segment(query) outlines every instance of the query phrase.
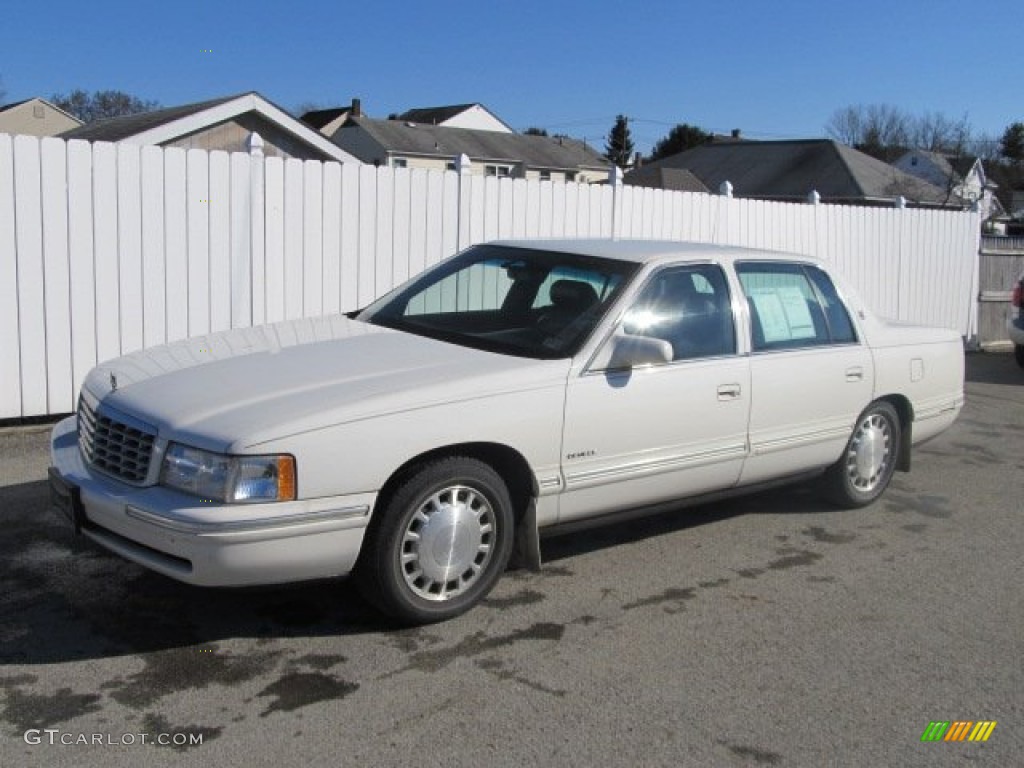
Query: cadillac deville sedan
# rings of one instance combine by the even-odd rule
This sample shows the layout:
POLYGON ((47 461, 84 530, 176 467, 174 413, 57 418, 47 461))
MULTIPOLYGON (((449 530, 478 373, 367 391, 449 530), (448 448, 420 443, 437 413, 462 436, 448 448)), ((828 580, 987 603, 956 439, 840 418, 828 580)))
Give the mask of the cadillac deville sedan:
POLYGON ((706 245, 654 242, 544 240, 479 244, 441 263, 357 313, 224 332, 140 351, 96 366, 83 383, 76 415, 57 424, 52 435, 51 497, 77 531, 115 553, 175 579, 208 586, 267 584, 353 573, 366 596, 384 612, 404 622, 436 622, 462 613, 486 596, 513 557, 528 566, 540 567, 539 532, 688 499, 704 499, 817 476, 829 498, 846 508, 868 505, 882 494, 895 470, 909 470, 912 446, 950 426, 963 405, 963 343, 954 331, 883 322, 825 265, 806 257, 706 245))

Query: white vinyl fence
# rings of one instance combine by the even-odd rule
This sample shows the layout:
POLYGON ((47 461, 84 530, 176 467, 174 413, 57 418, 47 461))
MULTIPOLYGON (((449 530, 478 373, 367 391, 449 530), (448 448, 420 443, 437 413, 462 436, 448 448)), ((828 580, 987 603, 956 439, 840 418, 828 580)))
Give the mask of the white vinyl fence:
POLYGON ((180 149, 0 136, 0 419, 70 412, 83 377, 95 363, 144 347, 233 327, 347 311, 362 306, 403 280, 472 243, 503 237, 635 237, 757 246, 817 256, 837 263, 875 309, 886 316, 954 327, 969 338, 975 332, 979 222, 975 213, 766 202, 631 187, 488 178, 468 173, 379 168, 180 149))

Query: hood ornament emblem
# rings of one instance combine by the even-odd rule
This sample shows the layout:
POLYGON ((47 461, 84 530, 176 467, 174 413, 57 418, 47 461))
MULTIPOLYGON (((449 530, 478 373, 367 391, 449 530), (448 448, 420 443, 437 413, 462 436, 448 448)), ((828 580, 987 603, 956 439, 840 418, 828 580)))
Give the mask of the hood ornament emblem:
POLYGON ((111 391, 116 391, 118 387, 117 379, 115 373, 110 373, 110 381, 111 391))

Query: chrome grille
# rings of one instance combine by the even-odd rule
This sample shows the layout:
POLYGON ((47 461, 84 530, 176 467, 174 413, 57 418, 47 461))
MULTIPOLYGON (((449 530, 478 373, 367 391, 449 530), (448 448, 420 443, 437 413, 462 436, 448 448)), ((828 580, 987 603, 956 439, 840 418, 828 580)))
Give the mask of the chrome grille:
POLYGON ((79 446, 85 460, 92 468, 127 482, 137 484, 144 482, 148 474, 155 435, 128 425, 93 409, 84 398, 79 398, 78 423, 79 446))

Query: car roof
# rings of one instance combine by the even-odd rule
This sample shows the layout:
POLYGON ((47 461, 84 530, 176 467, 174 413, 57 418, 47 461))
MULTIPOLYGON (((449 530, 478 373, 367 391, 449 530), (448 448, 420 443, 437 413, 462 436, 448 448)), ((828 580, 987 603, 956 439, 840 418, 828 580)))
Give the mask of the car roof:
POLYGON ((636 262, 644 264, 666 261, 692 260, 734 261, 746 259, 796 261, 820 263, 818 259, 804 255, 760 249, 692 242, 620 239, 576 239, 546 238, 545 239, 503 240, 492 241, 486 244, 540 250, 545 250, 636 262))

